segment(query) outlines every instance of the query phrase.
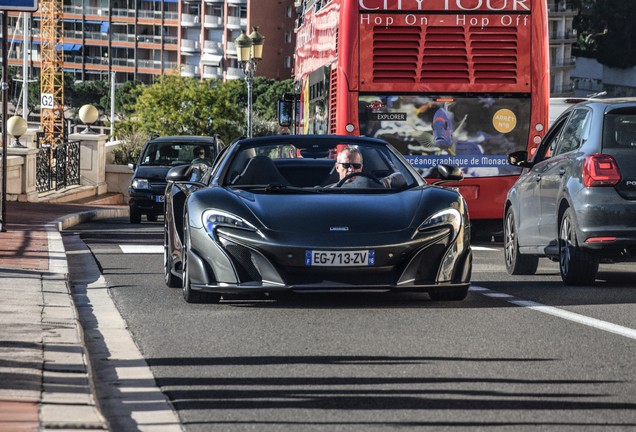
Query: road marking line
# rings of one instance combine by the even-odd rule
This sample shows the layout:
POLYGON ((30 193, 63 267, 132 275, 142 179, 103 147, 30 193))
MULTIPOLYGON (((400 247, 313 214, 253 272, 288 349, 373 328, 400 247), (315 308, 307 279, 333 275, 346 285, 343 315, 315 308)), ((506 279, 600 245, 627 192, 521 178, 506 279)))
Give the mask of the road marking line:
POLYGON ((475 251, 501 251, 501 249, 494 248, 481 246, 471 246, 471 249, 475 251))
POLYGON ((163 254, 163 246, 157 245, 119 245, 119 247, 124 254, 163 254))
POLYGON ((475 286, 471 286, 470 290, 491 298, 506 298, 506 301, 513 304, 574 322, 636 340, 636 329, 633 329, 583 315, 571 312, 532 301, 520 299, 510 295, 490 290, 486 288, 475 286))

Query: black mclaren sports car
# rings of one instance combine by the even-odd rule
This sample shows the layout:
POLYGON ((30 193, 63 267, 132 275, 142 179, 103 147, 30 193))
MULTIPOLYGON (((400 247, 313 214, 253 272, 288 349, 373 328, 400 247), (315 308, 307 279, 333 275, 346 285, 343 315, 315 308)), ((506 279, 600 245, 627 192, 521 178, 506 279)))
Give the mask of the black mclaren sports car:
MULTIPOLYGON (((282 135, 239 140, 226 148, 211 167, 197 163, 172 168, 168 174, 165 201, 165 225, 164 260, 166 285, 181 288, 186 302, 219 302, 224 295, 290 292, 341 292, 414 291, 427 292, 433 300, 462 300, 467 296, 472 266, 469 219, 465 201, 456 190, 428 183, 388 142, 371 138, 327 135, 282 135)), ((462 180, 462 173, 453 167, 440 164, 430 177, 450 181, 462 180)))

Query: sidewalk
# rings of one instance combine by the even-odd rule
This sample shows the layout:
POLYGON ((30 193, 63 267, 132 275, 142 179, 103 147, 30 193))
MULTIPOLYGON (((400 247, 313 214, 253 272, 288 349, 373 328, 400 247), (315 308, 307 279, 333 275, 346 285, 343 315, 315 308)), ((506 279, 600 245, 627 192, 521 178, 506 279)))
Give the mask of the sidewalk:
POLYGON ((79 431, 111 430, 97 403, 83 334, 67 281, 68 266, 63 243, 59 230, 91 218, 123 216, 128 211, 126 206, 116 206, 7 202, 6 221, 7 232, 0 232, 0 358, 0 432, 70 430, 79 431))

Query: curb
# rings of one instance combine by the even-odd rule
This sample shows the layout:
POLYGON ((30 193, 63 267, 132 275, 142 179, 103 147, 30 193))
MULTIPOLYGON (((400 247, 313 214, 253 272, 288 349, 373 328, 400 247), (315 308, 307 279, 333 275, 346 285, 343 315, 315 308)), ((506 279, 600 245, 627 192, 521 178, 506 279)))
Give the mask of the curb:
MULTIPOLYGON (((129 217, 129 208, 121 208, 88 210, 61 217, 50 223, 49 240, 61 242, 61 247, 52 248, 62 251, 63 257, 55 259, 55 249, 50 252, 51 260, 64 263, 67 289, 71 298, 84 356, 86 373, 90 385, 91 397, 105 428, 112 431, 127 430, 137 430, 141 432, 183 432, 178 415, 171 403, 156 385, 152 372, 140 352, 110 295, 107 284, 88 247, 77 234, 67 234, 62 238, 61 231, 81 223, 100 219, 129 217), (122 365, 132 361, 137 362, 134 368, 122 365)), ((101 428, 93 424, 92 430, 101 428)))

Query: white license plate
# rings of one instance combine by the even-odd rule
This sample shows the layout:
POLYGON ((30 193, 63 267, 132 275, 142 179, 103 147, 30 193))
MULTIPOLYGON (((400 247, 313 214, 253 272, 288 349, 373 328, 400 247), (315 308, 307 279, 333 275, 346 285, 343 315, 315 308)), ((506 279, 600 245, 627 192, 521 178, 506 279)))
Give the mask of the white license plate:
POLYGON ((375 250, 340 251, 318 250, 307 250, 305 256, 305 265, 310 266, 349 267, 366 266, 371 266, 375 265, 375 250))
POLYGON ((155 202, 164 202, 165 200, 165 196, 163 195, 158 195, 160 196, 155 196, 155 202))

